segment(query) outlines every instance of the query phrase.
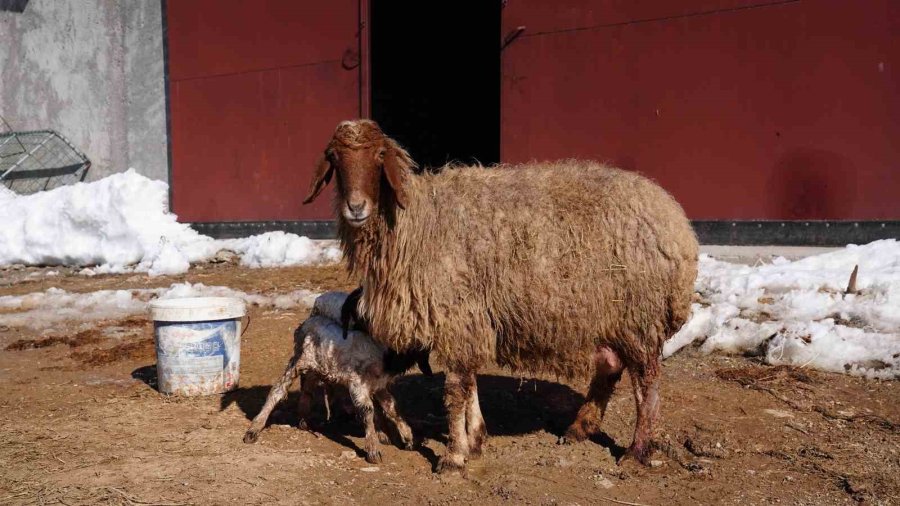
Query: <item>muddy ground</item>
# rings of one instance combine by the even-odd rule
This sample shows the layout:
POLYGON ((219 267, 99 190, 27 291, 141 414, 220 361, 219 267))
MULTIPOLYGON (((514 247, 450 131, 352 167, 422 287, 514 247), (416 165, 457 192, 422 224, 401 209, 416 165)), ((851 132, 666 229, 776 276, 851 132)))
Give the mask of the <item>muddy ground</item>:
MULTIPOLYGON (((245 429, 262 404, 272 381, 281 373, 292 348, 292 330, 308 311, 251 308, 252 323, 242 341, 241 388, 227 395, 196 398, 168 398, 156 392, 152 327, 144 316, 84 325, 59 326, 47 331, 0 327, 0 504, 347 504, 440 504, 463 503, 508 504, 853 504, 900 504, 900 391, 897 384, 800 369, 774 368, 747 357, 702 356, 691 349, 665 361, 662 411, 654 468, 618 467, 614 461, 630 440, 635 408, 625 379, 604 422, 605 433, 586 443, 558 445, 558 437, 577 411, 586 385, 561 383, 552 378, 520 378, 495 369, 478 376, 482 407, 491 437, 482 458, 469 464, 467 478, 437 476, 432 470, 447 438, 441 398, 443 374, 428 378, 413 373, 398 380, 393 388, 404 414, 423 444, 413 452, 383 447, 384 463, 373 467, 361 458, 362 427, 338 408, 311 433, 297 429, 293 394, 253 446, 241 442, 245 429)), ((65 269, 50 278, 43 269, 0 270, 0 295, 23 294, 55 286, 71 291, 165 286, 183 280, 258 292, 286 292, 299 288, 319 290, 352 288, 340 267, 250 270, 227 264, 199 266, 185 276, 154 278, 138 275, 84 277, 65 269)))

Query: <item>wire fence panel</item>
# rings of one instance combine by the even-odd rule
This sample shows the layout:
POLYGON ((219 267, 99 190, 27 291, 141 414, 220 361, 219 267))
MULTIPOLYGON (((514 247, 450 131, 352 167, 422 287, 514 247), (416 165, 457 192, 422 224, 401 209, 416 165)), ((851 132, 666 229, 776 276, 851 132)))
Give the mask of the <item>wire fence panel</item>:
POLYGON ((22 194, 29 194, 83 181, 86 176, 91 164, 90 160, 73 146, 68 140, 51 130, 12 132, 0 133, 0 182, 15 192, 22 194))

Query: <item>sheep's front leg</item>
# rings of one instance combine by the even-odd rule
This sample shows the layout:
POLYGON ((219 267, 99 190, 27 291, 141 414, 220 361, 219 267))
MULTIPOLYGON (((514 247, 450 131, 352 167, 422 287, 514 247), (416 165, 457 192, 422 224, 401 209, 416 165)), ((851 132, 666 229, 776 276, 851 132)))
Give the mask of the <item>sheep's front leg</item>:
POLYGON ((464 378, 470 373, 447 372, 445 384, 445 406, 449 425, 448 444, 447 453, 439 459, 437 470, 440 473, 458 472, 464 474, 466 458, 469 452, 469 442, 466 427, 466 419, 468 394, 464 378))
POLYGON ((469 457, 480 457, 482 453, 482 448, 487 436, 486 428, 481 411, 480 406, 477 388, 477 378, 475 373, 471 373, 466 379, 465 386, 468 395, 466 407, 466 413, 467 435, 469 447, 469 457))
POLYGON ((259 414, 254 418, 244 436, 242 440, 246 443, 255 443, 258 439, 259 434, 264 427, 271 413, 280 401, 286 397, 288 389, 293 381, 299 374, 300 370, 298 364, 300 358, 300 354, 296 354, 289 362, 287 367, 279 381, 273 385, 259 414))
POLYGON ((375 414, 372 399, 372 394, 368 386, 358 382, 353 382, 350 386, 350 394, 357 411, 365 426, 365 443, 366 461, 373 464, 380 463, 382 459, 378 443, 378 437, 374 421, 375 414))
POLYGON ((386 418, 392 422, 396 428, 404 448, 408 450, 413 448, 414 445, 412 431, 396 410, 396 404, 394 398, 387 388, 384 388, 375 393, 375 398, 382 410, 386 418))

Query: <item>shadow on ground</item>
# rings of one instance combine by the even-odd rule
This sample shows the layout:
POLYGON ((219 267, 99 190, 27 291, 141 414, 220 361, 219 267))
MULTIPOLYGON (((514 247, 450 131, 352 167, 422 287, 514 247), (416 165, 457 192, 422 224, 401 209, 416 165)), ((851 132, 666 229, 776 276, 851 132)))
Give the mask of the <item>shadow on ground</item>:
MULTIPOLYGON (((560 436, 573 420, 584 399, 582 395, 566 385, 542 380, 526 380, 494 375, 479 375, 478 380, 480 403, 489 434, 498 436, 517 435, 543 431, 560 436)), ((426 438, 446 443, 447 420, 443 402, 444 374, 438 373, 431 377, 416 374, 399 377, 390 388, 397 399, 398 409, 418 439, 426 438)), ((361 456, 365 454, 346 436, 362 437, 364 433, 361 424, 357 421, 345 390, 339 390, 331 400, 331 418, 326 420, 323 395, 319 394, 313 405, 313 417, 310 423, 311 429, 340 444, 356 451, 361 456)), ((249 421, 259 413, 269 392, 269 386, 241 387, 222 396, 220 409, 224 410, 233 404, 237 404, 249 421)), ((273 413, 267 424, 285 424, 297 426, 298 420, 295 408, 299 394, 292 392, 273 413)), ((614 456, 625 452, 606 434, 601 432, 592 438, 594 442, 609 449, 614 456)), ((437 458, 429 448, 420 447, 420 452, 434 464, 437 458)))
POLYGON ((131 377, 134 379, 140 380, 154 390, 158 392, 157 373, 157 368, 156 364, 149 365, 140 367, 131 372, 131 377))

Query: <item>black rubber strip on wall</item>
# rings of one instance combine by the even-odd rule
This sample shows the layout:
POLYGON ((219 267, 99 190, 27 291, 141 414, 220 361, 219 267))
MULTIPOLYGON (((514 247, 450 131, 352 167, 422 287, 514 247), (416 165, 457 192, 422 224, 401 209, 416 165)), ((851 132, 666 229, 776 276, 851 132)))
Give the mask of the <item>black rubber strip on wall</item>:
MULTIPOLYGON (((900 221, 750 221, 698 220, 692 222, 701 244, 736 245, 842 246, 848 244, 863 244, 879 239, 900 238, 900 221)), ((318 239, 334 239, 337 235, 336 221, 275 221, 190 223, 200 233, 217 238, 245 237, 272 231, 283 231, 318 239)))

